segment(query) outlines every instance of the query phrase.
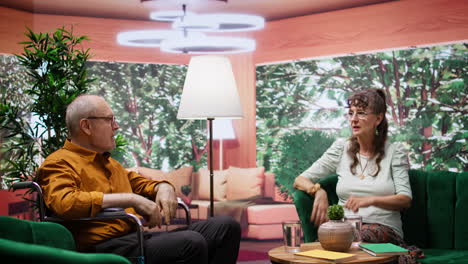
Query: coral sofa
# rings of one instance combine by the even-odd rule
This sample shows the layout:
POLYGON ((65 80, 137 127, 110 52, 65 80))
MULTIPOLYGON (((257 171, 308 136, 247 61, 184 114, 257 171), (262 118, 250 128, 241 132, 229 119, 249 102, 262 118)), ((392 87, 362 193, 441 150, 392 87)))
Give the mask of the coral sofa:
MULTIPOLYGON (((413 199, 411 208, 402 212, 403 229, 406 241, 412 245, 416 245, 424 251, 426 258, 420 259, 420 263, 468 263, 468 172, 458 173, 443 171, 426 172, 418 170, 410 170, 409 174, 413 195, 413 199)), ((294 201, 304 229, 304 240, 308 242, 317 240, 316 229, 310 219, 313 198, 301 191, 296 191, 294 195, 294 201)), ((338 200, 335 192, 337 180, 335 175, 322 180, 321 185, 327 192, 330 204, 335 204, 338 200)))
MULTIPOLYGON (((261 239, 277 239, 282 238, 282 233, 281 222, 286 221, 299 220, 294 204, 290 201, 286 201, 280 196, 277 188, 275 185, 274 174, 265 172, 263 168, 242 168, 230 167, 229 169, 218 171, 214 171, 214 190, 215 210, 218 203, 229 201, 245 199, 253 196, 260 197, 265 197, 273 203, 259 204, 248 206, 244 211, 247 223, 242 230, 242 237, 246 238, 261 239)), ((188 196, 192 204, 199 205, 195 212, 192 211, 192 218, 197 219, 207 219, 209 212, 209 171, 203 167, 197 172, 193 172, 191 167, 184 167, 167 173, 162 171, 148 168, 139 167, 135 169, 142 175, 149 178, 158 180, 165 179, 171 182, 175 185, 178 196, 184 196, 180 188, 185 185, 190 185, 192 190, 188 196)))

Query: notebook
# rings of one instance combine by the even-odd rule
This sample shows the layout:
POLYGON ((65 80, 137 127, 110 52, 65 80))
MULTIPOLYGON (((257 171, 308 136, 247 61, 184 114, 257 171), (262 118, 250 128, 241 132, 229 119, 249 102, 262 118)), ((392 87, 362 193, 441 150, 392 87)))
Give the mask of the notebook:
POLYGON ((330 261, 337 263, 340 263, 345 262, 354 258, 356 254, 345 253, 332 251, 316 249, 312 250, 300 252, 295 253, 295 255, 313 258, 321 260, 325 260, 330 261))
POLYGON ((373 256, 384 256, 399 255, 403 255, 408 253, 408 250, 404 248, 398 246, 391 243, 375 243, 373 244, 361 244, 359 245, 362 250, 373 256))

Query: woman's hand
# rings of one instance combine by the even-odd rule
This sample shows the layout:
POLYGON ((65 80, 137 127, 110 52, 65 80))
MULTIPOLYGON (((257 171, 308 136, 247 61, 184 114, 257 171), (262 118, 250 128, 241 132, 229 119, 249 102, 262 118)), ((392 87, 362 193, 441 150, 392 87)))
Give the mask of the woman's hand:
POLYGON ((351 210, 355 213, 357 213, 359 209, 359 208, 368 207, 374 204, 374 197, 372 196, 350 196, 349 198, 344 205, 344 207, 351 210))
POLYGON ((325 190, 321 189, 320 189, 315 193, 315 197, 311 217, 311 221, 313 221, 314 222, 316 226, 320 226, 324 222, 328 221, 327 210, 328 206, 329 206, 327 194, 325 190))
POLYGON ((353 211, 353 212, 357 212, 361 208, 373 206, 388 210, 401 211, 401 210, 409 208, 411 205, 412 198, 406 195, 402 194, 395 194, 397 195, 381 196, 350 196, 350 197, 345 204, 344 207, 353 211))

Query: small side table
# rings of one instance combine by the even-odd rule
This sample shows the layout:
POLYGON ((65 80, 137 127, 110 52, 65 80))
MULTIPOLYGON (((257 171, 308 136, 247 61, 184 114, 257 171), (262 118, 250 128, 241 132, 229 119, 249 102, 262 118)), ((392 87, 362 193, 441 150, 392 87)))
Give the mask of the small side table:
MULTIPOLYGON (((298 256, 294 255, 294 253, 287 252, 284 246, 282 246, 271 249, 268 253, 271 263, 288 264, 314 264, 323 263, 326 261, 320 261, 310 258, 298 256)), ((356 258, 344 263, 367 263, 371 264, 386 263, 396 260, 398 256, 386 256, 376 257, 372 256, 365 252, 357 248, 354 247, 349 249, 346 253, 356 254, 356 258)), ((307 243, 301 244, 300 251, 305 251, 315 249, 323 249, 318 241, 313 243, 307 243)))

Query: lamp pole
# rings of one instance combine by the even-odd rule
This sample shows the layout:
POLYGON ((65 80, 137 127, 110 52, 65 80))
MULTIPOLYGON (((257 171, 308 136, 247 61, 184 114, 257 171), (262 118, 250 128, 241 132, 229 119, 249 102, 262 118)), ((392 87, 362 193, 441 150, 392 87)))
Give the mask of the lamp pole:
POLYGON ((214 217, 214 181, 213 162, 213 148, 212 144, 213 140, 213 122, 214 118, 208 118, 209 134, 209 160, 210 180, 210 217, 214 217))

